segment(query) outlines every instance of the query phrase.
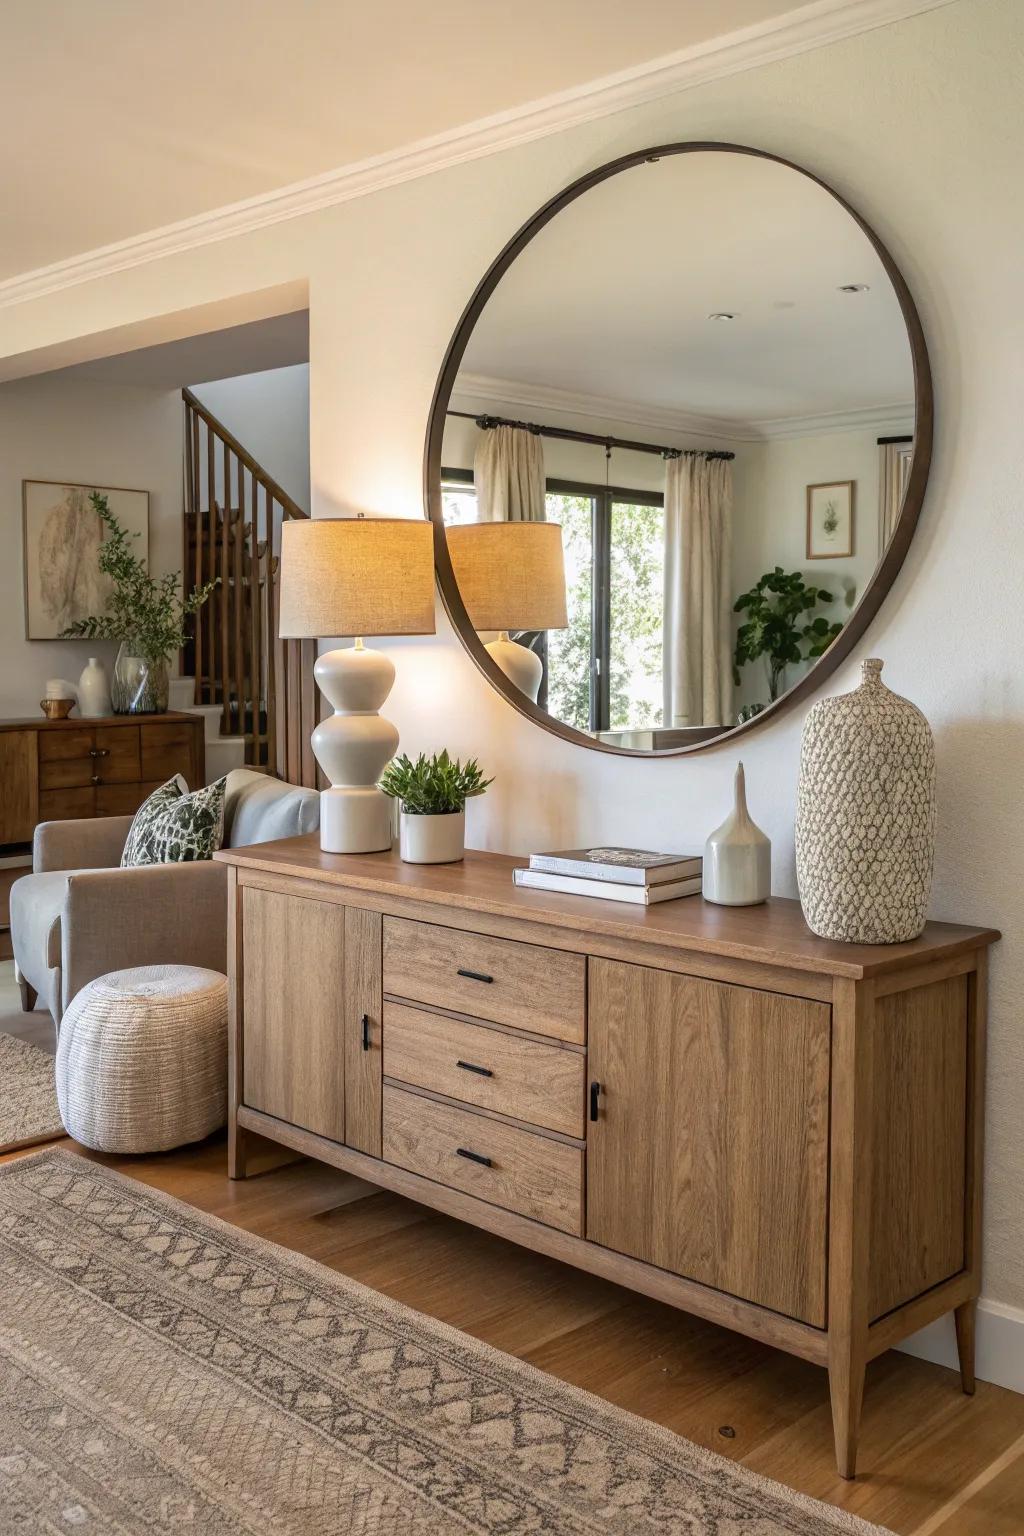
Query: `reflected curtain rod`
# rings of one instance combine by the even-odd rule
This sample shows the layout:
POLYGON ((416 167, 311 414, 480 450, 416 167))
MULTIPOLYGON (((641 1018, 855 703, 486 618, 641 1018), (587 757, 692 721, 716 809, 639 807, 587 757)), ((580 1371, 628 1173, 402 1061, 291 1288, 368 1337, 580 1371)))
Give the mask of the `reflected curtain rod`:
POLYGON ((497 426, 506 426, 522 429, 543 437, 583 442, 603 447, 607 450, 620 449, 656 454, 666 459, 672 459, 684 456, 701 456, 711 460, 734 460, 735 454, 731 451, 682 449, 588 433, 572 429, 552 427, 519 420, 514 420, 485 414, 448 409, 446 415, 472 420, 484 431, 497 426))

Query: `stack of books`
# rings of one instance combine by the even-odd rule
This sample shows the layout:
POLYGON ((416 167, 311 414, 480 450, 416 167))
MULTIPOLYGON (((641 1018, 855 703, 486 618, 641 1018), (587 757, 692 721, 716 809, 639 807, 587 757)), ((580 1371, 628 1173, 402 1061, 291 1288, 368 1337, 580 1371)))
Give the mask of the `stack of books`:
POLYGON ((517 886, 647 905, 701 893, 702 857, 695 855, 664 854, 638 849, 598 847, 531 855, 529 868, 518 868, 512 873, 517 886))

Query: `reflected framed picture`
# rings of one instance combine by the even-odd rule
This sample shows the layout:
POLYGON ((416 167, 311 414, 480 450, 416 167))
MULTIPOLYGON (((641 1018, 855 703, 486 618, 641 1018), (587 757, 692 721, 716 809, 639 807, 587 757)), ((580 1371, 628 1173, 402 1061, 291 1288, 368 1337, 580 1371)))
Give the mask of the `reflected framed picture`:
POLYGON ((99 569, 98 558, 105 526, 89 500, 95 490, 106 497, 111 512, 132 538, 132 551, 144 560, 148 559, 149 525, 149 495, 148 491, 24 479, 23 484, 23 548, 26 638, 30 640, 57 640, 68 626, 84 617, 105 612, 109 595, 109 582, 99 569))
POLYGON ((807 485, 807 516, 806 559, 826 559, 852 556, 854 551, 854 480, 807 485))

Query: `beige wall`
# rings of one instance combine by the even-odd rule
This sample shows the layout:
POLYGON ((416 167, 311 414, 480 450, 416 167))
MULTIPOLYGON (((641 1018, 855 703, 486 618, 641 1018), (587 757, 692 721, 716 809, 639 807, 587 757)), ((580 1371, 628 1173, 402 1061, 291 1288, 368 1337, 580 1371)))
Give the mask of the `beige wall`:
POLYGON ((157 574, 182 567, 182 412, 180 392, 99 383, 55 374, 0 385, 0 527, 4 556, 0 563, 0 717, 36 716, 46 680, 58 676, 76 683, 89 654, 101 655, 109 671, 117 646, 99 641, 26 641, 23 579, 22 480, 27 478, 148 490, 150 494, 150 568, 157 574))
MULTIPOLYGON (((419 515, 425 419, 440 359, 474 283, 518 224, 559 187, 615 154, 672 139, 715 138, 762 146, 803 163, 833 183, 874 224, 904 270, 922 314, 935 372, 937 427, 931 486, 909 560, 857 654, 884 656, 888 682, 922 706, 936 729, 940 808, 934 915, 1002 926, 1007 933, 993 967, 986 1223, 986 1296, 1023 1308, 1024 1028, 1021 1023, 1024 832, 1019 786, 1024 737, 1021 373, 1020 266, 1024 240, 1024 200, 1019 195, 1024 98, 1011 66, 1024 41, 1024 9, 1017 0, 963 0, 950 6, 426 178, 306 218, 175 256, 0 312, 0 352, 18 353, 162 312, 308 276, 310 298, 312 499, 317 514, 348 510, 419 515)), ((409 749, 440 746, 479 754, 498 782, 470 811, 470 839, 480 845, 516 851, 592 838, 697 847, 727 809, 737 748, 724 746, 688 760, 640 762, 573 748, 524 721, 484 684, 439 614, 437 638, 389 646, 400 668, 390 710, 409 749)), ((750 736, 742 745, 752 813, 772 835, 775 890, 794 892, 793 827, 800 711, 750 736)), ((829 685, 848 689, 858 678, 852 662, 829 685)))

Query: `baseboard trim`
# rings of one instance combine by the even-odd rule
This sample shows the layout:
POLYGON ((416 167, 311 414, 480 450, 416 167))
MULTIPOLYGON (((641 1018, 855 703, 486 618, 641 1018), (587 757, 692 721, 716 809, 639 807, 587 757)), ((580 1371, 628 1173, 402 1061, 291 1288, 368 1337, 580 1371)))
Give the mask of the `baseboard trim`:
MULTIPOLYGON (((1024 1310, 982 1298, 979 1302, 976 1329, 976 1374, 978 1378, 1024 1394, 1024 1310)), ((903 1341, 897 1348, 914 1356, 955 1369, 959 1368, 952 1317, 947 1315, 903 1341)))
POLYGON ((729 75, 788 58, 950 4, 955 0, 812 0, 766 22, 756 24, 376 156, 80 254, 74 257, 0 281, 0 308, 38 298, 174 254, 247 233, 598 119, 729 75))

